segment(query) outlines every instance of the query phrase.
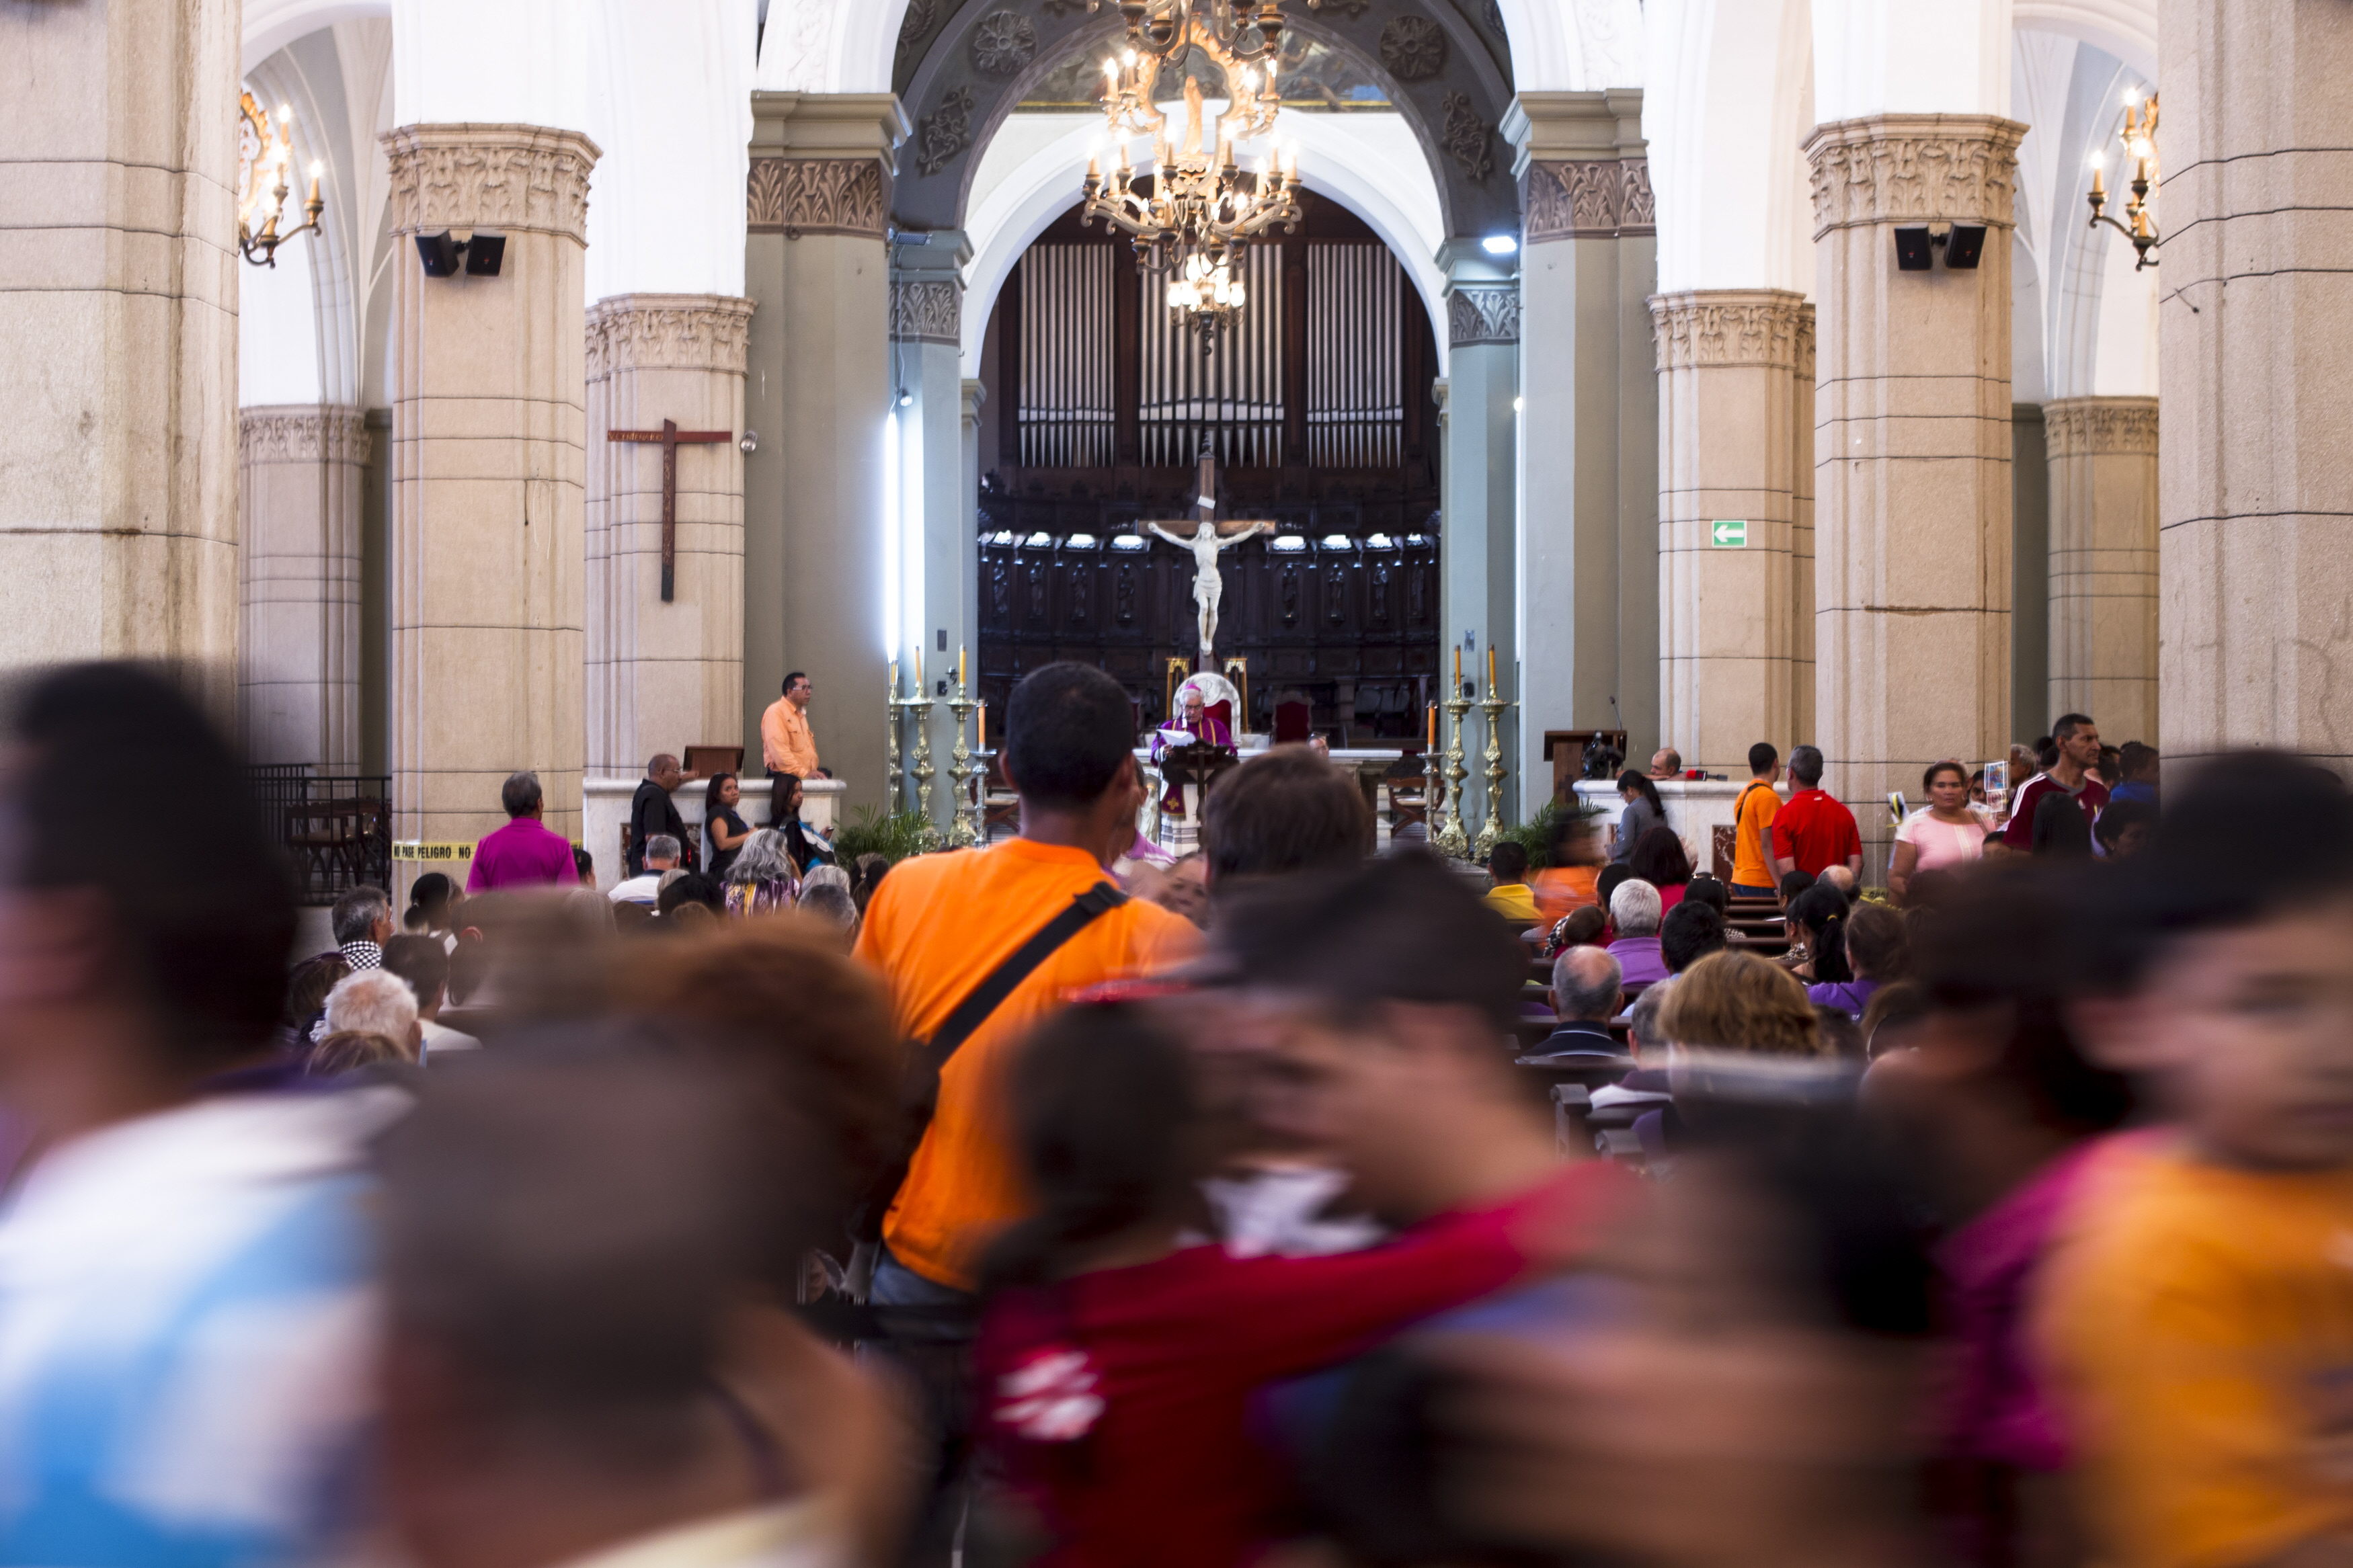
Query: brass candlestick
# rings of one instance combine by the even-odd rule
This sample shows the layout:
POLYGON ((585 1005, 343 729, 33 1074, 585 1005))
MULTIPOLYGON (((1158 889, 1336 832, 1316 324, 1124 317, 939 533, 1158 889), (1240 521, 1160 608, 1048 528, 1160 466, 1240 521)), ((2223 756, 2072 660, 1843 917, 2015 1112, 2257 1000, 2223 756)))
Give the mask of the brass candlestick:
POLYGON ((955 697, 947 702, 955 720, 955 742, 949 771, 955 793, 948 842, 952 848, 970 847, 978 843, 978 834, 968 818, 971 793, 970 784, 976 770, 972 765, 973 754, 966 744, 965 723, 977 703, 971 700, 965 683, 959 679, 955 697))
POLYGON ((886 698, 886 812, 894 816, 901 809, 903 793, 901 773, 900 731, 902 700, 899 691, 899 668, 897 660, 892 659, 889 668, 889 682, 886 698))
POLYGON ((1472 848, 1463 820, 1464 807, 1462 784, 1469 774, 1464 763, 1462 742, 1462 722, 1472 701, 1458 694, 1444 703, 1451 722, 1452 731, 1443 777, 1451 783, 1447 825, 1434 845, 1441 853, 1455 858, 1468 858, 1472 848))
POLYGON ((938 848, 941 837, 932 816, 933 779, 937 775, 932 763, 928 732, 929 714, 934 705, 927 689, 919 689, 916 695, 906 700, 905 707, 915 716, 915 738, 912 763, 907 775, 915 781, 918 790, 918 809, 923 820, 923 847, 927 850, 938 848))
POLYGON ((1474 853, 1482 865, 1502 834, 1504 809, 1503 787, 1506 773, 1501 739, 1502 716, 1514 704, 1494 695, 1491 686, 1489 697, 1479 701, 1486 719, 1487 736, 1484 755, 1487 784, 1487 817, 1475 843, 1474 853))
POLYGON ((1424 842, 1429 847, 1436 848, 1444 826, 1446 789, 1443 773, 1443 752, 1433 743, 1424 753, 1424 842))

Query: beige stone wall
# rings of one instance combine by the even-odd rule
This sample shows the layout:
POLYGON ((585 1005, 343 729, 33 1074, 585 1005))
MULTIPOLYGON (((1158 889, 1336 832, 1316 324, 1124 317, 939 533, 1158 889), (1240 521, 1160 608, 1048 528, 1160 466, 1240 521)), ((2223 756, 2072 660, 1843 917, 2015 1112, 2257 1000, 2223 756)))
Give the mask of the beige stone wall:
POLYGON ((1884 868, 1888 790, 1915 791, 1926 764, 1947 757, 1978 760, 2002 755, 2009 731, 2011 463, 2010 394, 2012 200, 2021 124, 1988 116, 1890 114, 1820 125, 1807 141, 1815 207, 1820 338, 1816 416, 1818 724, 1831 789, 1857 811, 1873 874, 1884 868), (1957 221, 1991 226, 1978 269, 1897 270, 1893 228, 1957 221))
POLYGON ((2043 721, 2073 710, 2092 715, 2111 744, 2133 739, 2158 744, 2158 400, 2143 397, 2084 397, 2052 400, 2043 405, 2049 470, 2049 700, 2043 721))
POLYGON ((575 132, 506 123, 405 126, 382 139, 390 157, 393 257, 392 763, 396 837, 431 841, 470 840, 502 823, 498 787, 517 768, 540 773, 549 828, 577 839, 584 757, 585 367, 583 226, 595 145, 575 132), (501 277, 427 279, 410 237, 444 230, 503 232, 507 240, 501 277))
POLYGON ((9 371, 0 378, 0 667, 96 656, 162 657, 198 661, 223 714, 233 705, 237 613, 236 134, 240 8, 236 0, 81 0, 0 6, 0 336, 9 371))
POLYGON ((2160 705, 2168 757, 2184 760, 2245 744, 2294 748, 2353 773, 2353 403, 2346 381, 2353 358, 2353 281, 2344 270, 2344 244, 2353 206, 2353 152, 2334 130, 2353 100, 2353 7, 2314 0, 2164 0, 2161 8, 2163 296, 2159 310, 2160 380, 2166 407, 2160 455, 2160 705))
POLYGON ((259 763, 311 763, 329 775, 360 772, 361 578, 363 484, 371 445, 364 411, 353 406, 250 406, 239 411, 241 549, 239 552, 241 616, 238 681, 246 748, 259 763))
POLYGON ((1799 604, 1795 509, 1796 463, 1802 446, 1795 433, 1802 296, 1781 290, 1704 290, 1653 297, 1660 408, 1661 734, 1691 765, 1745 778, 1747 748, 1767 739, 1784 752, 1801 734, 1795 708, 1799 604), (1736 519, 1746 523, 1745 548, 1720 548, 1713 542, 1713 523, 1736 519))
POLYGON ((588 765, 593 773, 634 778, 657 752, 683 755, 690 743, 740 744, 744 699, 743 451, 744 377, 751 301, 717 296, 638 294, 601 300, 589 312, 586 325, 587 442, 586 542, 588 765), (729 431, 726 442, 678 447, 676 465, 676 566, 673 599, 660 598, 662 447, 610 441, 611 429, 658 430, 666 417, 686 431, 729 431))
POLYGON ((1793 374, 1791 436, 1795 450, 1791 471, 1791 552, 1796 618, 1791 658, 1793 735, 1799 742, 1811 742, 1817 734, 1816 594, 1818 574, 1815 500, 1816 476, 1815 452, 1817 309, 1810 300, 1799 308, 1796 341, 1797 360, 1793 374))

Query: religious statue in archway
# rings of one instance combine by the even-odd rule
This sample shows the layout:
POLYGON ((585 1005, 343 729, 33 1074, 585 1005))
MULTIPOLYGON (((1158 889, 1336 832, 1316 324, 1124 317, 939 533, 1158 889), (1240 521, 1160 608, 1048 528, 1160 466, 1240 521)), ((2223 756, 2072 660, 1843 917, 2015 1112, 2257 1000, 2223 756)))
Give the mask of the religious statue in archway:
POLYGON ((1214 639, 1219 622, 1223 588, 1218 560, 1221 553, 1264 531, 1271 531, 1275 524, 1264 521, 1249 523, 1231 534, 1221 532, 1216 520, 1216 461, 1206 449, 1200 459, 1199 490, 1195 528, 1189 536, 1177 534, 1157 521, 1144 525, 1164 541, 1192 552, 1197 565, 1193 592, 1198 618, 1198 649, 1201 667, 1207 669, 1214 661, 1214 639))

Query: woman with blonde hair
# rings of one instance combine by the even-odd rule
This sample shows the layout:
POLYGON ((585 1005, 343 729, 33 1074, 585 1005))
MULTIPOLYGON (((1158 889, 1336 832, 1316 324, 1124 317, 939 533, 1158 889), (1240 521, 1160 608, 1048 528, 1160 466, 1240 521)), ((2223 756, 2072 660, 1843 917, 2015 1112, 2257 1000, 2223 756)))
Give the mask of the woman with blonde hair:
POLYGON ((1710 954, 1691 966, 1667 991, 1659 1024, 1667 1039, 1677 1047, 1756 1055, 1809 1058, 1830 1054, 1803 984, 1787 970, 1749 952, 1725 951, 1710 954))

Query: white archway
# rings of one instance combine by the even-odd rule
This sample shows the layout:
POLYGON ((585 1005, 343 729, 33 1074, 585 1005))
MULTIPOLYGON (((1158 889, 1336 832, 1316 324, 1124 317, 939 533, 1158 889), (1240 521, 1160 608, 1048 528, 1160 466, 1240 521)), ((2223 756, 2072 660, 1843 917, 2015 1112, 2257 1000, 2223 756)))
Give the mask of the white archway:
POLYGON ((305 35, 340 22, 367 17, 389 17, 392 0, 245 0, 241 42, 241 68, 248 76, 261 61, 305 35))
MULTIPOLYGON (((1365 219, 1403 264, 1437 330, 1438 374, 1446 374, 1444 277, 1434 258, 1446 236, 1438 188, 1429 168, 1427 153, 1401 115, 1294 113, 1285 117, 1285 136, 1299 146, 1301 174, 1309 189, 1339 201, 1365 219)), ((972 248, 961 332, 964 375, 977 377, 988 318, 997 294, 1028 246, 1078 198, 1090 152, 1102 136, 1102 121, 1091 114, 1009 116, 984 153, 967 209, 965 235, 972 248)))
POLYGON ((2158 69, 2157 0, 2014 0, 2013 25, 2018 29, 2052 32, 2087 42, 2119 58, 2146 80, 2157 81, 2158 69))

